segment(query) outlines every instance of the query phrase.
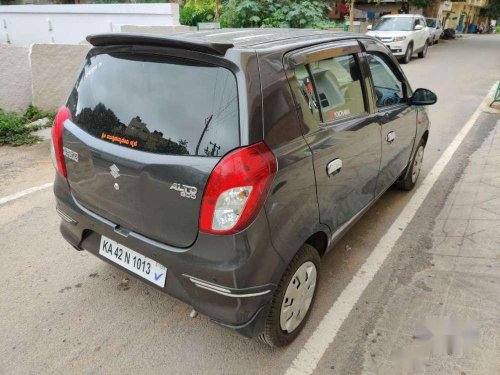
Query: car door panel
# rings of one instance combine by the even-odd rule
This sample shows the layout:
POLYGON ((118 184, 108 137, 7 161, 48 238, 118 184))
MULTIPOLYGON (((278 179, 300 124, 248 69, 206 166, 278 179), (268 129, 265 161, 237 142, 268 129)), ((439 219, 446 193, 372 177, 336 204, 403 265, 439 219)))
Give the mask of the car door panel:
POLYGON ((291 68, 289 79, 299 109, 302 113, 301 117, 304 130, 304 137, 312 152, 321 222, 329 226, 332 234, 374 200, 381 159, 381 128, 378 123, 377 114, 370 114, 366 88, 363 83, 365 79, 360 69, 359 58, 360 47, 356 41, 342 44, 337 43, 312 51, 304 50, 292 56, 292 60, 308 67, 307 74, 303 68, 291 68), (329 66, 323 59, 344 54, 339 58, 346 68, 344 73, 335 60, 329 66), (352 96, 359 98, 359 86, 363 91, 361 99, 355 102, 347 100, 352 96), (334 105, 336 96, 348 103, 344 105, 334 105), (343 85, 344 75, 352 78, 353 82, 343 85), (327 84, 338 85, 339 91, 333 87, 329 88, 327 84), (351 63, 347 66, 344 56, 353 56, 347 58, 351 63), (352 66, 352 61, 356 61, 356 67, 352 66), (320 108, 322 115, 317 115, 320 108))
POLYGON ((387 55, 383 53, 379 45, 373 42, 364 43, 366 50, 365 54, 366 68, 370 71, 378 122, 381 129, 382 145, 382 155, 379 176, 376 189, 376 196, 387 189, 401 174, 408 164, 412 151, 417 129, 417 109, 409 105, 409 98, 411 94, 411 90, 403 73, 398 67, 397 63, 387 55))
POLYGON ((313 153, 318 199, 320 210, 320 219, 334 231, 339 228, 364 208, 374 199, 381 157, 380 127, 373 116, 368 116, 364 118, 352 120, 340 125, 324 126, 315 133, 306 136, 306 140, 313 153), (329 164, 336 161, 341 161, 341 170, 335 170, 335 174, 328 174, 328 168, 329 164))
POLYGON ((377 195, 381 193, 398 178, 407 166, 412 151, 416 130, 416 110, 408 105, 403 105, 385 109, 381 111, 379 117, 379 121, 382 133, 382 157, 379 177, 376 190, 377 195))

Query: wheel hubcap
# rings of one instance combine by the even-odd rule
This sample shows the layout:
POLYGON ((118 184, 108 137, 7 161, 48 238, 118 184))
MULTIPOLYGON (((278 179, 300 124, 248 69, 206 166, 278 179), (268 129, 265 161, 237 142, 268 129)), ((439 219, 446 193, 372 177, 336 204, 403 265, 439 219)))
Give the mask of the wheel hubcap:
POLYGON ((418 177, 420 172, 423 159, 424 150, 423 146, 420 146, 417 151, 413 165, 412 170, 412 182, 415 183, 418 177))
POLYGON ((290 333, 298 327, 306 315, 310 307, 316 286, 317 276, 316 266, 312 262, 308 261, 300 266, 293 276, 286 290, 281 308, 280 319, 280 326, 282 330, 290 333))

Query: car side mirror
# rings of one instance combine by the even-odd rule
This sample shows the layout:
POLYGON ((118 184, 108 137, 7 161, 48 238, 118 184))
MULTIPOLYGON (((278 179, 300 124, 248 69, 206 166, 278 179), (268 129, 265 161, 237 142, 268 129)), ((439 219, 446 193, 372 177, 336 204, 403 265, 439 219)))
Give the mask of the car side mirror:
POLYGON ((422 106, 431 105, 435 104, 437 102, 437 98, 436 94, 431 91, 427 89, 421 88, 419 88, 414 91, 412 98, 411 96, 411 104, 414 105, 422 106))
POLYGON ((368 25, 367 28, 367 30, 372 30, 373 26, 374 25, 368 25))
POLYGON ((414 30, 419 31, 417 30, 422 30, 423 28, 423 26, 421 25, 416 25, 414 28, 414 30))

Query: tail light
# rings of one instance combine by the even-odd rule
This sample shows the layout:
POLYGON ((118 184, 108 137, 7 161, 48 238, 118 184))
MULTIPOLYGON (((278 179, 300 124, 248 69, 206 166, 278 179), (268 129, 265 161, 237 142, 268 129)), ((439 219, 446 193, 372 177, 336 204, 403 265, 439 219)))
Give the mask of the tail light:
POLYGON ((64 122, 72 117, 71 116, 69 109, 63 106, 57 113, 54 120, 51 132, 52 144, 51 149, 51 153, 52 159, 54 166, 59 174, 66 178, 67 175, 66 168, 63 151, 63 138, 64 122))
POLYGON ((208 180, 202 201, 200 219, 200 231, 215 234, 227 234, 236 233, 246 228, 255 218, 264 202, 277 169, 277 163, 274 155, 265 143, 261 142, 250 146, 238 149, 230 153, 219 162, 212 172, 208 180))

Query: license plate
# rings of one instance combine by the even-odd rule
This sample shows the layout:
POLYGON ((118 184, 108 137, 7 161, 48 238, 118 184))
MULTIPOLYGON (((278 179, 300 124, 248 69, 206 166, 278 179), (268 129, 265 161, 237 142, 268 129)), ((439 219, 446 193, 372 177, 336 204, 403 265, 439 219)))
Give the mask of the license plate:
POLYGON ((130 271, 163 288, 166 280, 167 268, 153 260, 143 255, 120 244, 115 241, 104 236, 101 236, 99 254, 130 271))

